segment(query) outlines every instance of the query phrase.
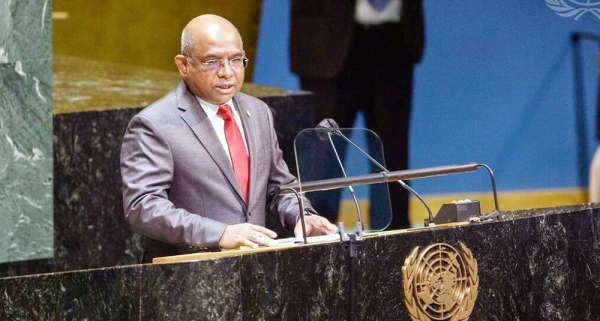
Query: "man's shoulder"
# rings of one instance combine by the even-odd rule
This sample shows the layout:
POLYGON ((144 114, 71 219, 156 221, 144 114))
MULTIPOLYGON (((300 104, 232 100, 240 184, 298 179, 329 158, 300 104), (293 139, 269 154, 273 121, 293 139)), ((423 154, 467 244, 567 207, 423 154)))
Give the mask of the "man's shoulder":
POLYGON ((178 101, 176 93, 176 88, 165 95, 141 110, 139 114, 149 118, 157 118, 159 119, 164 117, 167 115, 172 115, 174 111, 178 109, 178 101))

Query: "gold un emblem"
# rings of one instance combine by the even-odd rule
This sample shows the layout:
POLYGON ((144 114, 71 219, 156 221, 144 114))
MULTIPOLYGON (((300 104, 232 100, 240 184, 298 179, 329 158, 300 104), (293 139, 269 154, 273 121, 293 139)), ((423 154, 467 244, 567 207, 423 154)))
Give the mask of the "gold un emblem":
POLYGON ((450 245, 442 243, 437 243, 429 246, 419 253, 419 247, 415 247, 411 253, 406 259, 402 268, 405 303, 412 320, 428 321, 433 320, 467 320, 472 312, 478 293, 478 286, 479 280, 477 268, 477 262, 472 253, 463 243, 459 241, 460 251, 450 245))

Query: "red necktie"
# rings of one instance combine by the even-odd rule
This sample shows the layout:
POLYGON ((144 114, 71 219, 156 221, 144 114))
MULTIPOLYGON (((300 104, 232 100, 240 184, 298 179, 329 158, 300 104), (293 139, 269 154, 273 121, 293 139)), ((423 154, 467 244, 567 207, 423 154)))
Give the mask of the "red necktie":
POLYGON ((239 129, 233 117, 232 111, 230 105, 221 105, 217 112, 218 115, 225 121, 224 130, 233 167, 234 173, 242 190, 242 194, 247 204, 248 200, 249 176, 249 158, 239 129))

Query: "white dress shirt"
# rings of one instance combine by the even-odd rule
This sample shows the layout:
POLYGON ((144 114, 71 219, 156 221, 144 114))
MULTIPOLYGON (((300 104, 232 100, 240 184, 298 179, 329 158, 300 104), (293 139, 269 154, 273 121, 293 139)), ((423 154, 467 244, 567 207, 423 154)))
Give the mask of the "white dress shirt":
POLYGON ((392 22, 398 23, 401 19, 402 0, 390 0, 388 4, 384 10, 380 11, 375 10, 371 5, 368 0, 357 0, 356 4, 355 13, 355 21, 361 24, 366 25, 375 25, 392 22))
MULTIPOLYGON (((231 163, 231 154, 230 156, 227 140, 225 135, 224 128, 225 121, 219 116, 217 114, 220 105, 215 105, 207 102, 197 97, 196 97, 211 123, 231 163)), ((246 148, 246 152, 248 153, 248 148, 245 135, 244 129, 241 120, 240 115, 231 98, 226 104, 230 106, 232 110, 234 119, 239 129, 246 148)))

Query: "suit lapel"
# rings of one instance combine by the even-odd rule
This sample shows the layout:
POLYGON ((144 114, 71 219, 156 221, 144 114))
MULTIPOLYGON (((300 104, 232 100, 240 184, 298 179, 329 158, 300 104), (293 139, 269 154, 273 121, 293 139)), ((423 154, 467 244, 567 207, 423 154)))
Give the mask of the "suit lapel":
POLYGON ((195 135, 232 186, 235 190, 238 196, 238 200, 245 204, 240 188, 232 168, 230 161, 219 140, 210 121, 194 95, 187 91, 187 87, 184 82, 181 82, 177 89, 178 108, 184 111, 181 116, 182 118, 191 129, 195 135))

